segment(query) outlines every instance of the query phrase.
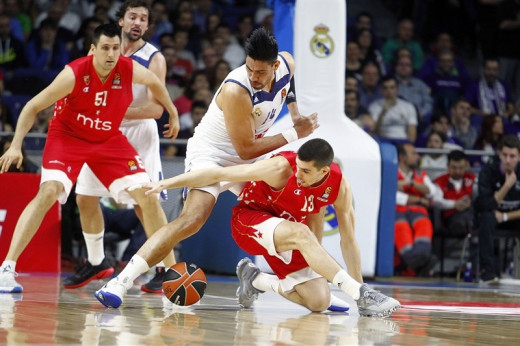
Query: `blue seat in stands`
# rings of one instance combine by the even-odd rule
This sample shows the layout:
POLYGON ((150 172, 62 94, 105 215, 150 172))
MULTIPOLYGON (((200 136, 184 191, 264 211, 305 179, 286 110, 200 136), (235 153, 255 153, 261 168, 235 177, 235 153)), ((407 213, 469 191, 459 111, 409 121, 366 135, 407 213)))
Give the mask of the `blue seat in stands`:
POLYGON ((33 96, 28 95, 15 94, 11 95, 2 95, 2 99, 3 101, 9 109, 11 113, 12 121, 14 126, 16 125, 19 115, 22 109, 25 105, 33 96))

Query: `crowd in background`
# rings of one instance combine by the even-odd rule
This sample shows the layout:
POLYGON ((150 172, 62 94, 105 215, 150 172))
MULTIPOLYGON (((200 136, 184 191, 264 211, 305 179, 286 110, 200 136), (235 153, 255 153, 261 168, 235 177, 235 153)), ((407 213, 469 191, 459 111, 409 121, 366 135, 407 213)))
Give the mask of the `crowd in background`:
MULTIPOLYGON (((418 197, 415 217, 407 220, 411 228, 424 216, 429 219, 427 208, 435 206, 460 211, 471 210, 471 195, 452 193, 453 202, 446 202, 445 190, 450 176, 466 181, 457 188, 468 192, 467 184, 472 185, 476 177, 463 175, 476 172, 495 157, 497 147, 505 135, 520 135, 520 2, 513 0, 462 0, 414 1, 380 0, 396 23, 394 37, 377 36, 378 27, 383 21, 372 14, 370 8, 354 14, 348 13, 345 80, 345 114, 377 140, 397 145, 400 162, 400 193, 413 191, 418 197), (408 185, 415 179, 419 185, 436 184, 441 196, 436 199, 433 192, 408 185), (430 178, 413 175, 417 168, 422 168, 430 178), (459 155, 471 149, 480 150, 478 155, 459 155), (432 149, 419 156, 415 149, 432 149)), ((260 26, 273 30, 272 1, 252 0, 151 0, 153 22, 144 38, 160 49, 167 62, 166 84, 171 97, 179 112, 181 128, 178 139, 188 139, 204 115, 215 93, 228 73, 245 62, 244 42, 254 28, 260 26)), ((88 54, 94 28, 102 23, 115 20, 115 13, 121 2, 117 0, 0 0, 0 132, 12 132, 16 124, 17 115, 9 100, 14 94, 33 96, 44 88, 69 61, 88 54)), ((431 275, 435 259, 430 254, 431 246, 420 245, 421 250, 413 250, 413 240, 401 237, 396 247, 401 257, 396 260, 396 268, 402 267, 403 257, 412 264, 402 271, 412 275, 431 275), (412 259, 412 253, 429 254, 412 259)), ((53 109, 47 109, 39 115, 32 132, 45 133, 53 109)), ((162 147, 164 156, 184 156, 185 145, 169 144, 162 147)), ((24 143, 26 150, 42 150, 45 140, 29 137, 24 143)), ((422 227, 422 239, 432 240, 434 224, 422 227)), ((404 215, 396 224, 396 233, 402 234, 407 227, 404 215)), ((8 146, 9 138, 3 137, 2 150, 8 146)), ((158 119, 160 132, 167 119, 158 119)), ((464 224, 464 232, 469 232, 470 225, 464 224)), ((29 163, 25 170, 35 170, 29 163)))

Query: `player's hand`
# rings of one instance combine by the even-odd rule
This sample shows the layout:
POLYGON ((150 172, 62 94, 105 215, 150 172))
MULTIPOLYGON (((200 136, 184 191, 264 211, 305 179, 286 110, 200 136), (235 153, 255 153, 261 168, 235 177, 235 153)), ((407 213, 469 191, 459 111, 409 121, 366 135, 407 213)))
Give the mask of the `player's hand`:
POLYGON ((160 193, 164 188, 161 183, 162 182, 147 182, 149 183, 144 183, 131 186, 126 190, 131 191, 138 189, 142 189, 145 190, 145 195, 149 195, 153 193, 160 193))
POLYGON ((302 138, 306 137, 312 133, 320 126, 318 122, 318 115, 316 112, 308 116, 301 116, 294 121, 294 127, 298 135, 298 138, 302 138))
POLYGON ((165 138, 169 138, 173 142, 177 136, 180 129, 179 117, 178 116, 177 109, 174 107, 175 112, 169 114, 169 123, 164 125, 165 130, 163 131, 163 135, 165 138))
POLYGON ((515 171, 513 170, 509 172, 505 172, 505 180, 504 185, 506 185, 509 189, 515 185, 517 181, 517 177, 515 171))
POLYGON ((16 149, 11 146, 0 158, 0 173, 3 173, 8 171, 11 165, 16 163, 16 168, 19 170, 21 166, 23 161, 23 156, 21 150, 22 149, 16 149))

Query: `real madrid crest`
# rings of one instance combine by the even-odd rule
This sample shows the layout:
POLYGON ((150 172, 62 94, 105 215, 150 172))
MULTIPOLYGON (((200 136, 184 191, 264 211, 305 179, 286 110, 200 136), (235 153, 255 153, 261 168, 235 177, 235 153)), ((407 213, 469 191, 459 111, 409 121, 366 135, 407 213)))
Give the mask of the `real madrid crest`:
POLYGON ((261 107, 255 107, 252 113, 254 115, 252 116, 260 117, 262 113, 261 109, 259 108, 261 107))
POLYGON ((310 47, 311 51, 316 57, 321 58, 326 58, 332 54, 334 50, 334 43, 331 36, 328 33, 329 29, 325 24, 320 24, 316 26, 315 25, 314 30, 316 34, 311 38, 310 47))

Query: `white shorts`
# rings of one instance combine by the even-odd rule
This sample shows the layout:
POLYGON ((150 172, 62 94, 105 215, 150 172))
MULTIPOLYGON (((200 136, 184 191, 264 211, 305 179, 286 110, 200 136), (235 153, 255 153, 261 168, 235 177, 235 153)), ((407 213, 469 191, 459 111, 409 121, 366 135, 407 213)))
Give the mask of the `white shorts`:
MULTIPOLYGON (((139 154, 151 181, 158 181, 164 178, 162 172, 162 167, 160 153, 160 145, 157 124, 155 119, 143 119, 141 120, 127 121, 122 124, 120 128, 121 132, 127 137, 129 141, 139 154)), ((76 193, 82 195, 102 197, 112 197, 111 193, 107 190, 86 164, 82 168, 76 184, 76 193)), ((166 190, 159 195, 163 200, 167 200, 166 190)), ((138 204, 132 199, 130 199, 129 204, 138 204)))
MULTIPOLYGON (((241 160, 236 153, 227 153, 201 140, 196 135, 188 140, 186 153, 185 166, 185 172, 195 171, 197 170, 215 167, 225 167, 254 162, 263 158, 263 156, 256 159, 247 161, 241 160)), ((246 182, 221 182, 209 186, 193 188, 194 189, 205 191, 213 195, 217 200, 219 193, 229 190, 233 193, 238 196, 246 182)))

